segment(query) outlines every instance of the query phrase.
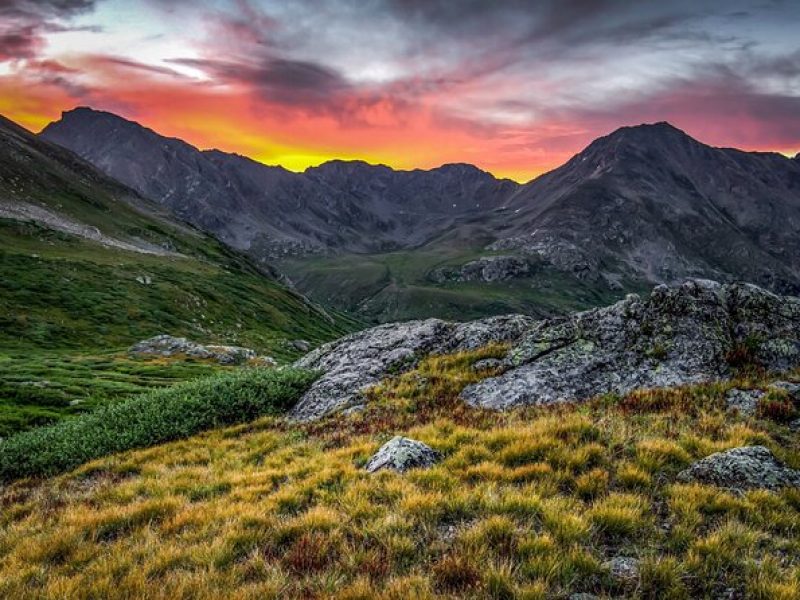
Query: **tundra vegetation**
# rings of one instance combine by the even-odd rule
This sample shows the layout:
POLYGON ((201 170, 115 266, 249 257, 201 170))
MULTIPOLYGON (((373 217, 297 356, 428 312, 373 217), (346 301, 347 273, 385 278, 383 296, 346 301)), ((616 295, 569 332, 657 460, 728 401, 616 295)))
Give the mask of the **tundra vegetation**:
MULTIPOLYGON (((696 483, 679 483, 675 476, 692 462, 714 452, 745 445, 764 445, 790 467, 800 468, 800 441, 784 415, 797 407, 772 408, 786 399, 772 393, 752 417, 726 411, 725 393, 731 388, 766 388, 768 377, 756 370, 743 370, 735 381, 598 397, 589 402, 498 412, 469 407, 457 398, 461 389, 494 371, 472 369, 476 361, 504 355, 502 345, 476 351, 424 358, 412 371, 387 379, 367 392, 371 400, 363 411, 298 425, 277 414, 148 448, 114 454, 48 480, 24 479, 7 484, 0 497, 0 595, 5 597, 82 598, 123 597, 174 598, 552 598, 585 591, 603 597, 668 598, 738 597, 792 600, 800 595, 800 489, 734 491, 696 483), (443 460, 429 469, 367 473, 364 466, 380 445, 397 434, 422 441, 442 454, 443 460), (606 561, 616 557, 638 558, 638 574, 631 579, 615 577, 606 561)), ((800 381, 800 371, 783 375, 800 381)))

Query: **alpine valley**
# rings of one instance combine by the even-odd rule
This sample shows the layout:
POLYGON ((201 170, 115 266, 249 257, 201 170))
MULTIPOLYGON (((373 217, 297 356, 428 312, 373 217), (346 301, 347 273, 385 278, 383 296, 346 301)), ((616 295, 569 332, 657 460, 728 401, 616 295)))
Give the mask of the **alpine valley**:
POLYGON ((800 282, 800 161, 775 153, 751 153, 705 145, 666 123, 621 128, 594 142, 562 166, 526 184, 499 179, 470 165, 452 164, 429 170, 398 171, 362 162, 332 161, 299 173, 214 150, 204 151, 109 113, 78 107, 44 129, 40 137, 68 148, 107 174, 261 264, 275 267, 313 300, 372 322, 424 317, 470 318, 512 312, 544 315, 604 304, 632 292, 690 277, 750 281, 776 291, 797 293, 800 282))
POLYGON ((463 164, 406 172, 360 162, 334 161, 297 173, 215 150, 203 151, 111 114, 79 107, 35 135, 4 118, 0 124, 0 436, 0 596, 70 598, 488 598, 797 598, 800 470, 800 159, 706 146, 666 123, 625 127, 597 140, 564 165, 522 186, 463 164))

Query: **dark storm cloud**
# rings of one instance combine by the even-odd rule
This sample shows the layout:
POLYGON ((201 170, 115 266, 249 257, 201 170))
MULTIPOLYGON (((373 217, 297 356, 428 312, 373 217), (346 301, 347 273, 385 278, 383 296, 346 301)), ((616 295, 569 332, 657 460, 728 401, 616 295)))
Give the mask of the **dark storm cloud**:
POLYGON ((31 25, 17 27, 13 29, 0 25, 0 62, 8 60, 30 58, 34 57, 40 49, 42 41, 38 31, 36 27, 31 25))
POLYGON ((43 34, 50 31, 59 31, 67 29, 55 20, 73 16, 89 10, 94 7, 94 0, 0 0, 0 61, 34 59, 44 45, 43 34))
POLYGON ((272 59, 267 61, 258 69, 253 71, 253 82, 266 91, 288 101, 311 101, 322 100, 347 89, 349 85, 341 74, 330 68, 314 62, 282 59, 272 59))
POLYGON ((92 9, 95 5, 95 0, 0 0, 0 17, 7 19, 43 19, 68 17, 92 9))
POLYGON ((258 90, 273 101, 294 103, 301 105, 315 105, 334 101, 337 95, 350 89, 350 85, 336 70, 314 62, 265 57, 259 61, 248 61, 232 62, 211 60, 185 59, 174 60, 169 62, 200 69, 218 81, 247 84, 258 90))

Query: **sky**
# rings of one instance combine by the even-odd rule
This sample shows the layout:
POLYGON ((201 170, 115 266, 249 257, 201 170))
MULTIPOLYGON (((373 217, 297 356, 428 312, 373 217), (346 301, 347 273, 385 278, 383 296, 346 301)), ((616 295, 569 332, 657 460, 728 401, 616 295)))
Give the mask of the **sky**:
POLYGON ((0 113, 35 131, 79 104, 113 112, 202 148, 217 148, 297 170, 335 158, 364 160, 400 168, 431 168, 445 163, 469 162, 500 176, 526 181, 565 162, 595 138, 627 125, 666 120, 707 144, 795 154, 800 151, 800 0, 657 0, 595 0, 206 0, 0 0, 0 113))

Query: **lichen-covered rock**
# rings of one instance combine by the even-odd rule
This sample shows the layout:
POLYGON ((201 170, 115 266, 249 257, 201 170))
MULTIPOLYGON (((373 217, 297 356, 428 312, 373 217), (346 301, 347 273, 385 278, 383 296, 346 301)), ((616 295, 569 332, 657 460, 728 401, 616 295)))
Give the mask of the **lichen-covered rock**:
POLYGON ((491 283, 530 276, 534 272, 534 268, 529 259, 522 257, 510 255, 511 256, 493 256, 483 257, 466 263, 458 267, 441 267, 431 272, 430 277, 433 281, 440 283, 451 281, 467 282, 476 281, 491 283))
POLYGON ((535 322, 528 317, 512 315, 465 323, 452 323, 434 319, 383 325, 353 334, 336 341, 323 345, 296 362, 296 366, 322 371, 322 375, 303 396, 290 413, 290 417, 299 420, 311 420, 364 402, 362 391, 389 375, 400 373, 413 367, 420 357, 429 354, 475 349, 493 342, 508 342, 516 339, 535 322))
POLYGON ((744 416, 751 416, 755 415, 759 401, 765 394, 762 390, 745 390, 737 388, 733 388, 726 393, 726 407, 728 411, 736 412, 744 416))
POLYGON ((680 482, 697 482, 737 490, 759 489, 776 490, 786 487, 800 486, 800 472, 789 468, 777 460, 768 448, 761 446, 745 446, 713 454, 695 463, 680 473, 677 478, 680 482))
POLYGON ((168 335, 158 335, 152 338, 138 342, 129 349, 129 353, 133 355, 171 356, 178 355, 184 355, 195 358, 214 360, 223 365, 233 365, 240 364, 250 361, 255 361, 264 366, 273 366, 277 363, 269 356, 258 356, 254 350, 237 346, 215 345, 202 345, 182 337, 176 337, 168 335))
POLYGON ((617 584, 626 585, 632 585, 639 579, 639 560, 633 557, 617 556, 603 563, 604 568, 608 571, 611 577, 617 584))
POLYGON ((657 286, 646 300, 633 295, 611 306, 537 322, 512 346, 508 358, 514 367, 499 375, 466 387, 461 397, 471 405, 499 409, 522 405, 543 404, 580 400, 606 393, 624 394, 634 389, 666 387, 724 378, 731 374, 729 356, 734 349, 747 347, 753 358, 770 370, 785 370, 800 365, 800 298, 778 296, 755 286, 746 284, 723 285, 705 280, 690 280, 677 287, 657 286))
POLYGON ((726 378, 731 375, 730 355, 744 347, 753 359, 773 372, 800 366, 800 298, 781 297, 750 284, 720 284, 705 280, 690 280, 676 287, 658 286, 646 300, 632 294, 616 304, 563 317, 537 321, 517 314, 458 324, 435 319, 383 325, 351 335, 318 348, 296 363, 300 367, 321 370, 322 374, 289 414, 297 420, 311 420, 364 402, 363 391, 387 376, 409 370, 423 355, 475 349, 492 342, 509 342, 512 348, 502 362, 505 372, 467 387, 461 397, 471 405, 495 409, 587 399, 605 393, 623 394, 638 388, 658 388, 726 378))
POLYGON ((392 469, 401 473, 413 468, 423 468, 432 466, 442 459, 440 453, 423 443, 406 437, 396 436, 380 448, 371 458, 365 467, 368 472, 372 473, 382 469, 392 469))

